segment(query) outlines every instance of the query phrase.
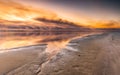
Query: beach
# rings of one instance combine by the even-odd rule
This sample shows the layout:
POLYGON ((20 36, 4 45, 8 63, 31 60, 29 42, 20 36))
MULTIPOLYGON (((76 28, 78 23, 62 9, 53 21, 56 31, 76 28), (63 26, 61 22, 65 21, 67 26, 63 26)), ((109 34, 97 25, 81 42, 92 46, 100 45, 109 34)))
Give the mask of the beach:
POLYGON ((13 51, 7 52, 0 54, 0 66, 1 64, 0 71, 0 75, 119 75, 120 63, 120 59, 119 57, 120 53, 119 49, 120 49, 119 43, 120 45, 120 34, 117 32, 112 32, 108 33, 92 35, 89 35, 82 38, 79 38, 71 40, 67 45, 58 52, 54 54, 55 53, 47 53, 45 50, 46 46, 37 46, 21 48, 18 48, 23 50, 13 51))

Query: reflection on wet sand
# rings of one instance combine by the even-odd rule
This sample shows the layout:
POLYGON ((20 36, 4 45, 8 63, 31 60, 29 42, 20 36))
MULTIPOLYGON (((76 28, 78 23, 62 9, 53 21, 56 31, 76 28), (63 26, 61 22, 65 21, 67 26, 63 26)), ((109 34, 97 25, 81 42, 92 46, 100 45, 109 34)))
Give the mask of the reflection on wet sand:
MULTIPOLYGON (((41 70, 42 65, 43 65, 48 62, 52 60, 52 58, 58 54, 63 50, 69 50, 75 52, 79 49, 73 47, 73 44, 78 44, 76 43, 69 43, 72 39, 81 38, 79 37, 90 35, 95 33, 96 35, 96 32, 1 32, 0 37, 0 66, 0 75, 2 74, 9 75, 15 75, 13 74, 6 74, 10 72, 10 73, 15 70, 17 72, 16 70, 18 70, 18 74, 20 69, 21 71, 22 72, 30 69, 28 68, 26 68, 26 64, 28 67, 31 66, 31 62, 32 64, 36 63, 39 64, 38 66, 41 70)), ((58 57, 55 59, 60 60, 58 59, 63 57, 58 57)), ((30 74, 24 74, 26 75, 30 75, 30 74)), ((37 71, 39 71, 39 68, 38 69, 37 71)), ((32 71, 34 71, 33 68, 32 71)), ((32 73, 31 75, 34 75, 32 73)), ((72 54, 71 56, 73 57, 72 54)), ((18 75, 17 73, 16 75, 18 75)))
POLYGON ((56 46, 56 49, 61 47, 63 47, 72 39, 79 36, 82 36, 87 35, 92 33, 90 32, 1 32, 0 37, 0 41, 1 39, 0 44, 0 50, 3 50, 8 49, 21 47, 34 45, 41 44, 47 44, 48 48, 49 47, 48 49, 54 48, 52 47, 53 45, 55 49, 56 46))

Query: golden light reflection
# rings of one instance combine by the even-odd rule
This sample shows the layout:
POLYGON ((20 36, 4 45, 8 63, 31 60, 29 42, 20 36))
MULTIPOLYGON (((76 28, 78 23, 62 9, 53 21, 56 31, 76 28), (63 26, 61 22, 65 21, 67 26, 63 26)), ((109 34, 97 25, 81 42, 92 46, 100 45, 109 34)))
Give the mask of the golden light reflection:
POLYGON ((2 32, 0 35, 0 41, 1 39, 0 44, 0 50, 15 48, 21 47, 25 46, 23 47, 27 46, 41 44, 48 44, 48 46, 47 51, 52 52, 52 51, 60 49, 65 47, 70 40, 74 38, 79 37, 86 36, 91 34, 91 32, 80 32, 82 33, 76 32, 68 32, 70 33, 66 32, 57 33, 55 32, 42 32, 36 33, 32 32, 31 34, 31 32, 27 33, 29 32, 19 33, 10 33, 2 32))
POLYGON ((66 39, 68 40, 62 40, 58 42, 57 41, 55 42, 49 42, 47 46, 46 51, 48 53, 54 53, 58 52, 62 49, 66 47, 65 46, 69 43, 70 39, 66 39))

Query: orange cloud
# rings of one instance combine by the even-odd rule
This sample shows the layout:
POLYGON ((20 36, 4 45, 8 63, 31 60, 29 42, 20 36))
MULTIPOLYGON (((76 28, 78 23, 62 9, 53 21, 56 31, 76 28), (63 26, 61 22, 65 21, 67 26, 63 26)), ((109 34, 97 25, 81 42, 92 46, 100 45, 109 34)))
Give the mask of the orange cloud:
POLYGON ((58 18, 56 14, 52 12, 46 10, 40 9, 39 10, 35 8, 29 6, 25 6, 21 4, 13 2, 14 1, 5 1, 7 0, 3 1, 4 0, 0 1, 0 12, 1 16, 0 14, 0 20, 16 21, 25 21, 23 22, 28 21, 33 21, 35 17, 36 18, 37 17, 42 18, 53 19, 57 19, 58 18))
POLYGON ((92 26, 91 24, 90 26, 94 28, 120 28, 120 23, 117 21, 98 21, 96 22, 97 21, 93 22, 92 26))
POLYGON ((29 24, 36 25, 34 24, 39 25, 46 25, 53 26, 55 25, 50 23, 55 23, 56 21, 56 25, 58 23, 62 23, 60 24, 64 23, 65 26, 65 24, 74 25, 83 26, 87 27, 96 28, 120 28, 120 24, 116 21, 93 21, 91 22, 92 19, 86 18, 85 19, 83 15, 82 17, 86 20, 82 20, 82 18, 80 19, 75 19, 73 16, 72 19, 69 20, 69 16, 66 17, 68 18, 66 18, 59 16, 56 14, 50 11, 41 9, 34 8, 30 6, 26 6, 12 1, 11 0, 7 1, 9 0, 0 0, 0 23, 7 24, 13 24, 17 25, 20 24, 31 25, 29 24), (77 22, 75 24, 71 24, 72 22, 76 22, 75 21, 77 22), (47 22, 45 22, 46 19, 47 22), (39 22, 38 20, 39 18, 39 22), (44 22, 43 20, 44 19, 44 22), (66 20, 63 20, 64 19, 66 20))

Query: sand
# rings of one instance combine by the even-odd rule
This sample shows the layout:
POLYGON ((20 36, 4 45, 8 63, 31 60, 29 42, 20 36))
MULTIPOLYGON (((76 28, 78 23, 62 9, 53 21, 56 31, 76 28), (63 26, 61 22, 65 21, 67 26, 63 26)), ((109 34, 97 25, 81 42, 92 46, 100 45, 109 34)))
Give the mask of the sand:
POLYGON ((37 56, 38 58, 39 52, 40 52, 44 51, 45 47, 46 46, 41 47, 43 46, 35 46, 33 47, 27 47, 15 49, 13 49, 9 51, 4 53, 0 53, 0 75, 6 74, 6 73, 19 67, 34 60, 37 56))

